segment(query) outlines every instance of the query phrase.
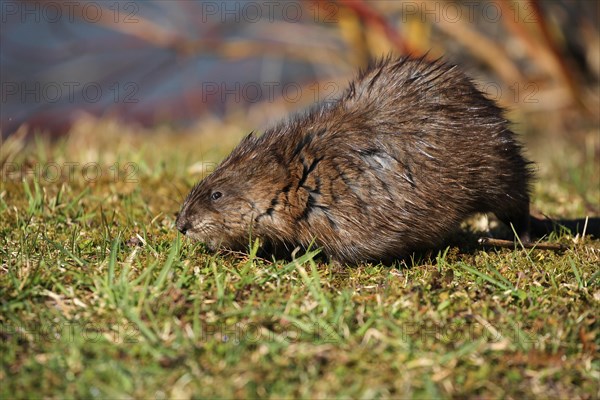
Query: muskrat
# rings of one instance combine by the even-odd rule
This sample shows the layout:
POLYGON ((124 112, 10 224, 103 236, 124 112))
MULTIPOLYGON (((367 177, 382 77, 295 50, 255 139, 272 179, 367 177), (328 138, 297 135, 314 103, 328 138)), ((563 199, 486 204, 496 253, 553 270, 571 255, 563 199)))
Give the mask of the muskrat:
POLYGON ((269 252, 318 246, 330 261, 353 264, 365 261, 392 261, 439 245, 465 218, 474 213, 492 212, 505 224, 512 226, 523 242, 529 241, 529 195, 532 176, 531 163, 522 155, 522 149, 503 114, 503 110, 481 92, 457 67, 438 60, 386 57, 361 72, 337 101, 318 105, 307 112, 269 129, 260 137, 250 133, 213 172, 194 187, 187 197, 176 220, 176 228, 187 236, 203 242, 212 250, 222 247, 234 250, 247 250, 250 237, 259 239, 269 252))

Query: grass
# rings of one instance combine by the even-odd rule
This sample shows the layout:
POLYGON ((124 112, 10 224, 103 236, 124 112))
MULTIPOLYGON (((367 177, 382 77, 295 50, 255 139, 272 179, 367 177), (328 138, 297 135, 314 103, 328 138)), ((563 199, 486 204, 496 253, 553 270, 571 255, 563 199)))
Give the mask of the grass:
MULTIPOLYGON (((173 227, 174 216, 186 191, 197 178, 197 159, 218 161, 236 141, 215 147, 208 134, 191 137, 118 135, 125 129, 107 121, 76 127, 71 137, 54 143, 39 139, 7 158, 0 193, 0 360, 0 398, 46 398, 337 397, 370 398, 505 397, 599 398, 600 242, 560 231, 551 238, 571 246, 563 254, 515 249, 461 251, 453 246, 428 259, 388 266, 366 264, 349 269, 318 263, 317 251, 301 255, 293 262, 271 262, 256 257, 256 246, 245 256, 210 254, 200 244, 181 239, 173 227), (50 180, 41 173, 23 173, 24 167, 40 164, 75 162, 72 175, 50 180), (97 163, 103 175, 90 180, 92 162, 97 163), (18 173, 5 173, 18 164, 18 173), (134 173, 124 167, 130 161, 134 173), (114 176, 117 161, 121 172, 114 176)), ((568 169, 559 174, 554 170, 543 171, 536 188, 534 205, 548 213, 571 217, 581 216, 598 198, 598 160, 584 152, 557 167, 568 169), (561 175, 574 177, 564 184, 561 175)))

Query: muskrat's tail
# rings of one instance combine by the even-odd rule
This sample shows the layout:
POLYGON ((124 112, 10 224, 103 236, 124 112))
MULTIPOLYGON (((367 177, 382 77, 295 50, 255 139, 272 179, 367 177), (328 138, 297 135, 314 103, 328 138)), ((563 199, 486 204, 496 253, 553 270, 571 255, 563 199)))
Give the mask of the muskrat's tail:
POLYGON ((579 234, 589 236, 596 239, 600 238, 600 217, 592 217, 573 219, 564 219, 538 218, 534 216, 530 216, 530 234, 532 238, 540 238, 553 232, 565 229, 569 231, 574 235, 579 234))

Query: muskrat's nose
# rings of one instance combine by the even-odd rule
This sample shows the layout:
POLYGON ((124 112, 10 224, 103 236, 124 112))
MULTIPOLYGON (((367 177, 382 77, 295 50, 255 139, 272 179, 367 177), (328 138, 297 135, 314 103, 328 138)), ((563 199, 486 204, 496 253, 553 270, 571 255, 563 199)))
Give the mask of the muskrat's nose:
POLYGON ((176 227, 181 233, 185 235, 187 231, 191 228, 191 223, 187 220, 178 217, 176 221, 176 227))

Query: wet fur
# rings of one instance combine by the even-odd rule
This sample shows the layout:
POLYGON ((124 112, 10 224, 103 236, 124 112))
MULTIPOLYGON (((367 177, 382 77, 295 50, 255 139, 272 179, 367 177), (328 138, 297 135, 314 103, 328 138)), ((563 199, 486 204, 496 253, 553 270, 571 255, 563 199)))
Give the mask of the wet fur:
POLYGON ((408 256, 415 251, 435 247, 468 216, 476 212, 493 212, 505 223, 514 225, 517 232, 526 240, 529 227, 529 185, 532 175, 527 161, 500 108, 484 96, 458 68, 439 61, 431 63, 422 59, 388 58, 378 62, 359 75, 336 103, 318 105, 307 113, 270 129, 261 136, 249 135, 239 144, 214 172, 194 187, 184 203, 176 223, 178 229, 214 249, 221 246, 236 250, 246 250, 250 236, 259 237, 269 251, 291 250, 297 247, 306 248, 313 242, 332 260, 351 264, 363 261, 387 261, 408 256), (222 192, 222 198, 211 200, 211 192, 222 192))

